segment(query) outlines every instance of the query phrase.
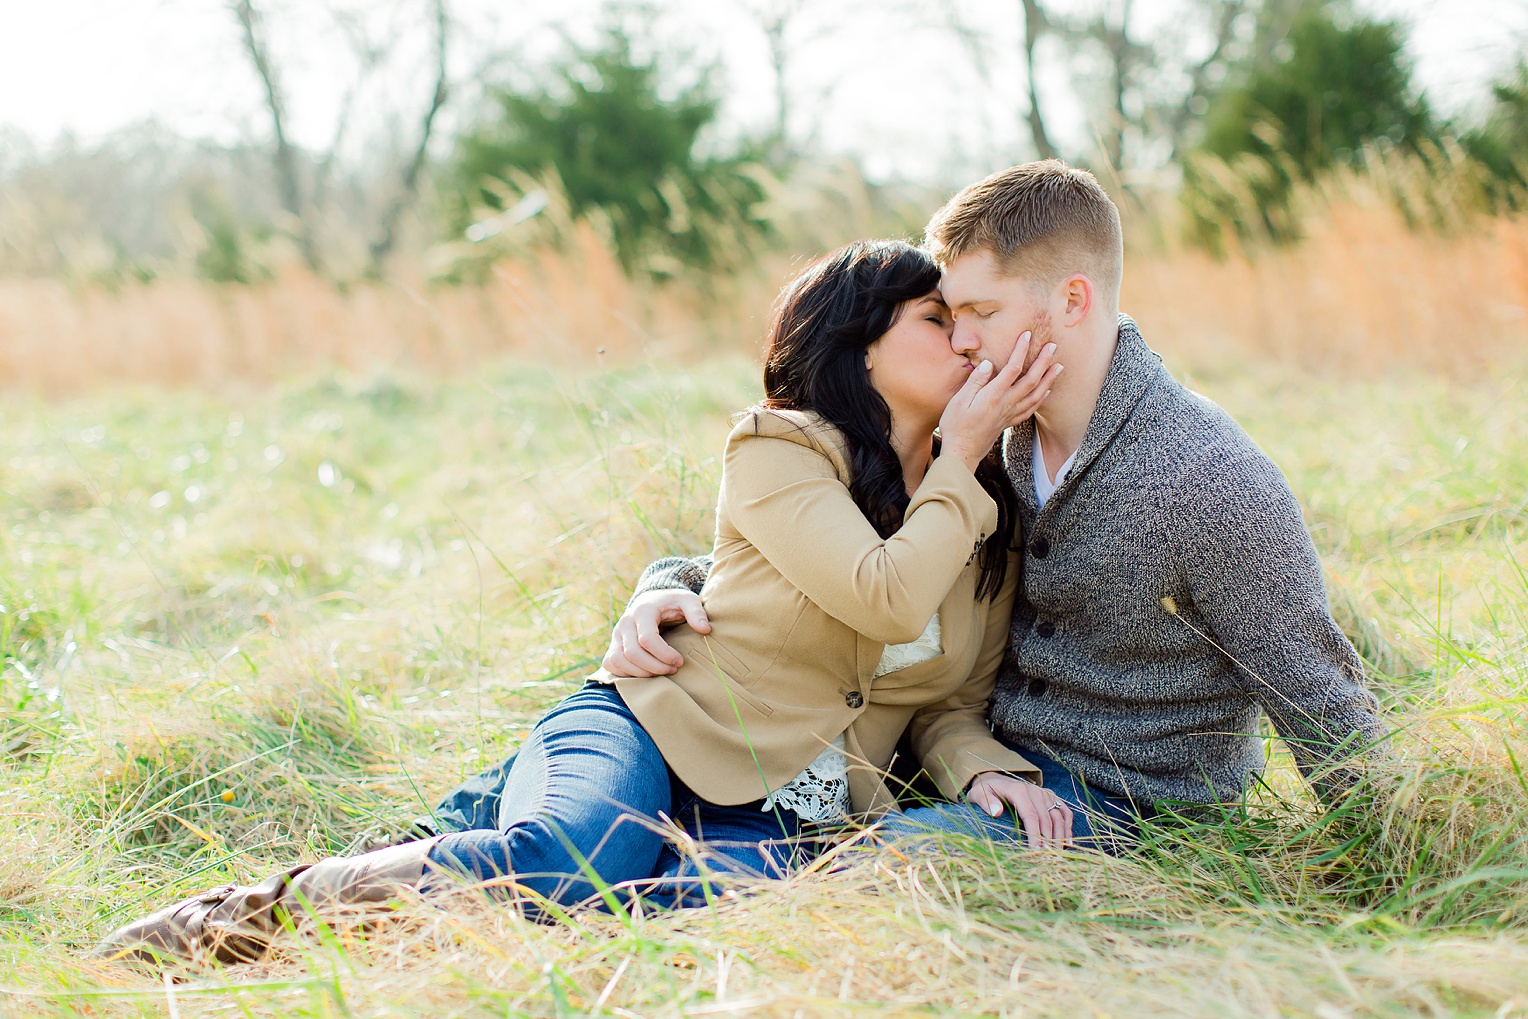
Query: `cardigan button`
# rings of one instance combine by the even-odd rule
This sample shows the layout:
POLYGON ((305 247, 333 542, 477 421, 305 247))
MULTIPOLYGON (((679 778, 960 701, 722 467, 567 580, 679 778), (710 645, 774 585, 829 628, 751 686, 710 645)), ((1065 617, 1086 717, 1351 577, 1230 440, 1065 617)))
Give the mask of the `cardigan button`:
POLYGON ((1036 624, 1035 629, 1036 634, 1042 638, 1048 639, 1054 636, 1056 631, 1056 626, 1051 620, 1041 620, 1036 624))
POLYGON ((1037 536, 1031 543, 1029 547, 1031 555, 1037 559, 1045 559, 1048 555, 1050 548, 1048 540, 1043 536, 1037 536))
POLYGON ((845 702, 847 706, 853 709, 858 709, 862 707, 864 703, 863 695, 859 691, 855 690, 845 694, 845 702))
POLYGON ((1032 678, 1027 688, 1027 692, 1029 696, 1037 698, 1043 696, 1046 692, 1048 688, 1048 684, 1044 679, 1038 678, 1032 678))

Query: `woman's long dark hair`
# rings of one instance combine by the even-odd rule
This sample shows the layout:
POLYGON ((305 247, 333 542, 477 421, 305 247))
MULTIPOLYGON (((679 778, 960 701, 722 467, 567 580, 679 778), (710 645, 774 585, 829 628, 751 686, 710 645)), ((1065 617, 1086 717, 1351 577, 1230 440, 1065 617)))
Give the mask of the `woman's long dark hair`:
MULTIPOLYGON (((812 410, 839 429, 846 436, 851 468, 850 496, 884 539, 900 529, 909 500, 899 459, 891 443, 891 414, 888 405, 871 384, 865 364, 865 350, 895 324, 902 305, 937 290, 940 269, 925 251, 899 241, 859 241, 834 251, 811 265, 784 290, 777 305, 764 353, 765 406, 782 409, 812 410)), ((995 446, 979 466, 975 476, 998 505, 998 527, 981 546, 978 597, 990 599, 1001 589, 1018 516, 1016 498, 995 446)))

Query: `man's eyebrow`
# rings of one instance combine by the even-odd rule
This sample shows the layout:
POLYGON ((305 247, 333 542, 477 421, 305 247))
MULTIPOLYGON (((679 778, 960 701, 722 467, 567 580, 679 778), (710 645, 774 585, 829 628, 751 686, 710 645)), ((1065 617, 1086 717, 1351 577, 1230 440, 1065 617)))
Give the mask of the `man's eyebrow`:
POLYGON ((974 297, 962 301, 957 304, 951 303, 949 305, 952 310, 956 310, 967 309, 982 304, 987 304, 998 303, 997 298, 987 297, 974 297))

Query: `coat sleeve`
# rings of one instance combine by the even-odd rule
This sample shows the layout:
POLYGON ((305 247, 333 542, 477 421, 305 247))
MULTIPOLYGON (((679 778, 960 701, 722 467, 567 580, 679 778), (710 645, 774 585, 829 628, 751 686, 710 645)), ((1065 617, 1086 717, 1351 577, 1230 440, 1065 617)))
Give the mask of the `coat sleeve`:
POLYGON ((1199 616, 1207 630, 1204 634, 1232 661, 1238 681, 1268 716, 1309 781, 1323 794, 1339 791, 1355 781, 1357 757, 1385 736, 1374 696, 1364 687, 1362 660, 1331 616, 1320 562, 1296 499, 1278 469, 1261 454, 1240 452, 1188 473, 1196 480, 1186 488, 1187 518, 1180 532, 1186 584, 1192 606, 1163 605, 1169 613, 1199 616))
POLYGON ((943 795, 952 800, 959 799, 974 778, 982 772, 1000 771, 1040 783, 1040 770, 993 737, 986 716, 999 665, 1008 644, 1010 621, 1019 581, 1020 565, 1018 557, 1011 552, 1003 587, 987 606, 982 646, 968 678, 950 697, 918 709, 907 728, 914 752, 943 795))
POLYGON ((663 558, 654 562, 644 569, 632 594, 632 598, 656 590, 687 590, 699 594, 713 566, 713 557, 709 554, 689 558, 677 556, 663 558))
POLYGON ((729 440, 724 458, 721 505, 728 521, 789 582, 826 613, 874 641, 890 645, 918 638, 979 544, 996 525, 996 505, 964 464, 954 457, 936 457, 906 510, 902 528, 883 540, 856 505, 828 455, 803 437, 756 433, 738 427, 729 440))

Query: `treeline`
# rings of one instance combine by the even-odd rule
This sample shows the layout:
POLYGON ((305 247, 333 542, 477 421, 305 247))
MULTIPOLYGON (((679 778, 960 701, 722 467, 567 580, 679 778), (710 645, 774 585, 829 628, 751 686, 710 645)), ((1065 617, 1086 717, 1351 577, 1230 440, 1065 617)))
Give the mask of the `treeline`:
MULTIPOLYGON (((88 148, 67 143, 42 151, 21 138, 0 138, 0 273, 119 281, 171 273, 233 283, 257 282, 291 261, 339 282, 407 270, 460 280, 518 249, 564 242, 575 229, 596 231, 631 274, 670 276, 698 266, 712 273, 745 263, 763 249, 835 244, 847 230, 915 228, 917 208, 931 199, 913 186, 869 185, 853 167, 828 169, 803 121, 793 86, 807 41, 853 30, 853 10, 836 23, 804 0, 729 0, 767 46, 774 116, 752 132, 721 123, 728 97, 716 56, 671 46, 643 8, 610 7, 598 38, 564 42, 554 56, 507 71, 492 60, 462 72, 452 58, 465 30, 445 0, 421 0, 388 42, 336 8, 333 30, 350 45, 356 74, 324 151, 298 146, 290 135, 293 102, 267 12, 256 0, 229 0, 228 13, 262 98, 264 141, 234 148, 187 140, 149 123, 88 148), (397 99, 384 141, 347 160, 343 148, 365 81, 388 76, 417 83, 397 99), (389 62, 406 37, 413 61, 407 76, 389 62)), ((1437 224, 1465 212, 1521 208, 1528 187, 1528 61, 1504 70, 1488 108, 1463 121, 1439 116, 1412 76, 1402 25, 1366 16, 1344 0, 1184 0, 1184 16, 1146 31, 1131 4, 1012 0, 1018 46, 953 2, 876 4, 874 16, 904 20, 909 32, 940 32, 987 89, 1004 69, 1017 71, 1025 94, 1009 113, 1021 139, 1001 160, 1059 156, 1093 168, 1122 201, 1160 211, 1170 195, 1170 229, 1209 249, 1282 242, 1300 236, 1303 194, 1343 172, 1384 176, 1390 195, 1417 226, 1437 224), (1066 80, 1088 115, 1088 144, 1068 151, 1048 116, 1044 83, 1066 80)))

